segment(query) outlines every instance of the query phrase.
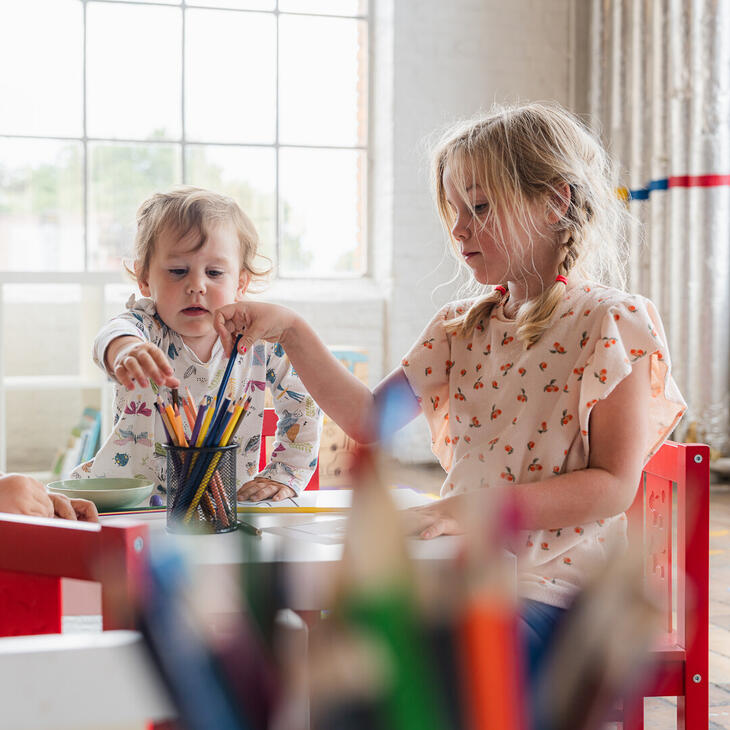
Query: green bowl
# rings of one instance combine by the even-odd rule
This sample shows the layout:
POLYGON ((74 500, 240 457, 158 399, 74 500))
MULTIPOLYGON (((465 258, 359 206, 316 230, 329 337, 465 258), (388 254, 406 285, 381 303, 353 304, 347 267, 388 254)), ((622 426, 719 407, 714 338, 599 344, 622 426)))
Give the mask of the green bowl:
POLYGON ((150 496, 154 488, 154 483, 142 478, 84 478, 51 482, 48 486, 49 491, 67 496, 69 498, 80 498, 93 501, 99 511, 110 511, 138 506, 150 496))

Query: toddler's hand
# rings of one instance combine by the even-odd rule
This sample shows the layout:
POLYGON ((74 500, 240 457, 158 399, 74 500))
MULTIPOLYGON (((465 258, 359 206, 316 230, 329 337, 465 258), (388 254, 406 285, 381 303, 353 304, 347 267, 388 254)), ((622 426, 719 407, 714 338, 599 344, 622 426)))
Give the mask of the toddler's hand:
POLYGON ((11 474, 0 477, 0 512, 45 517, 49 518, 54 516, 54 507, 51 497, 43 485, 33 478, 20 474, 11 474))
POLYGON ((179 381, 174 375, 173 369, 164 353, 154 344, 134 338, 134 342, 127 344, 114 353, 112 364, 113 373, 118 382, 130 390, 134 389, 135 381, 142 387, 148 387, 150 379, 158 385, 174 388, 179 387, 179 381))
POLYGON ((53 506, 55 516, 59 518, 74 520, 94 522, 99 522, 98 512, 94 503, 88 500, 82 499, 70 499, 64 495, 53 493, 49 493, 53 506))
POLYGON ((258 340, 283 343, 287 331, 294 321, 296 316, 293 311, 281 306, 263 302, 251 302, 247 301, 227 305, 216 310, 214 317, 214 325, 223 345, 226 355, 230 355, 237 334, 243 335, 239 345, 239 351, 243 352, 250 347, 258 340))
POLYGON ((257 477, 241 486, 238 491, 238 499, 242 501, 260 501, 266 499, 270 499, 276 501, 296 496, 296 492, 290 487, 281 483, 262 477, 257 477))

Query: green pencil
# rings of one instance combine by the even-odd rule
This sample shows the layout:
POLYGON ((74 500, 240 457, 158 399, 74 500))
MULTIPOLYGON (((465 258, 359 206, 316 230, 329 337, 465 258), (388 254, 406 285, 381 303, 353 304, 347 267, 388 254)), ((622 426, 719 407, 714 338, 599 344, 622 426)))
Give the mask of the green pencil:
POLYGON ((261 529, 247 522, 239 521, 238 524, 240 529, 247 533, 258 537, 262 537, 262 533, 261 529))

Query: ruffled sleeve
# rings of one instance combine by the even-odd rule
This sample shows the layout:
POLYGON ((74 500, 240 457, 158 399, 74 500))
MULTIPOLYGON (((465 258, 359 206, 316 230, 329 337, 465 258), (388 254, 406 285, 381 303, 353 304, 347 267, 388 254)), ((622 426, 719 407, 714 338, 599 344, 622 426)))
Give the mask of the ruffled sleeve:
POLYGON ((453 449, 449 435, 449 375, 452 365, 450 336, 446 334, 444 326, 446 321, 454 316, 452 311, 454 303, 443 307, 432 319, 402 360, 401 364, 410 385, 420 404, 430 429, 432 450, 445 470, 449 471, 452 461, 453 449))
POLYGON ((644 406, 649 415, 649 436, 645 457, 646 462, 677 425, 686 407, 684 400, 671 374, 671 367, 666 338, 660 318, 652 302, 640 296, 633 296, 609 304, 602 317, 592 356, 586 362, 581 383, 579 419, 585 453, 589 453, 589 420, 592 409, 599 400, 606 398, 623 379, 631 373, 634 364, 649 357, 650 386, 644 397, 644 406))

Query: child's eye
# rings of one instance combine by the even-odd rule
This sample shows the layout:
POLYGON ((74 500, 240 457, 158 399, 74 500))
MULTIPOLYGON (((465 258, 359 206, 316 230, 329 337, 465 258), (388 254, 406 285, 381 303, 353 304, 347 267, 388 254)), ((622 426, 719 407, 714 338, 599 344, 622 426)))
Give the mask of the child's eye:
POLYGON ((174 276, 181 276, 185 275, 186 271, 186 269, 178 268, 170 268, 172 269, 168 269, 168 272, 174 276))
POLYGON ((221 276, 225 273, 224 272, 219 270, 210 270, 209 269, 208 274, 211 278, 216 278, 221 276))
POLYGON ((474 209, 475 213, 480 214, 485 214, 488 210, 489 207, 487 203, 480 203, 482 204, 478 204, 474 205, 474 209))

